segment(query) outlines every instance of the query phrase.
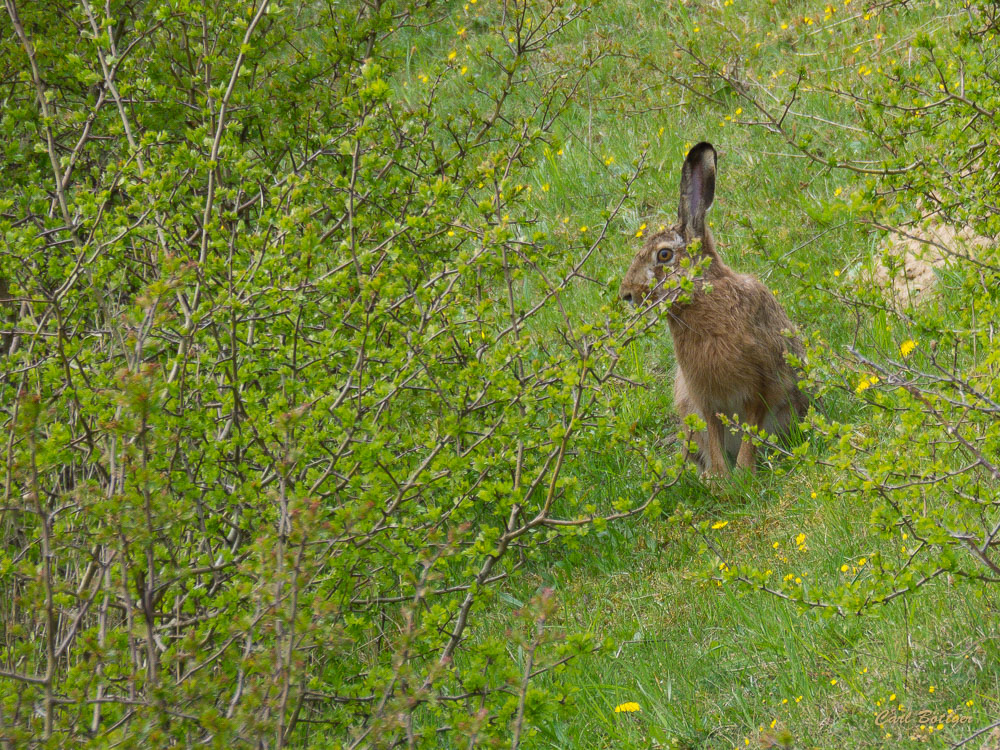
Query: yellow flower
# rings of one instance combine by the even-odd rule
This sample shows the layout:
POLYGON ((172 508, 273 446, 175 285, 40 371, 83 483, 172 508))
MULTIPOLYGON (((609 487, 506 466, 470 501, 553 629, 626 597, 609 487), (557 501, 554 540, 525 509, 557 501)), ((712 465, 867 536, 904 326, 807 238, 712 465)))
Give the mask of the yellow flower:
POLYGON ((863 378, 855 388, 856 393, 859 394, 871 387, 879 382, 878 376, 874 375, 867 378, 863 378))
POLYGON ((551 189, 549 183, 543 183, 541 187, 541 188, 543 192, 547 192, 551 189))
POLYGON ((604 160, 605 165, 611 165, 614 161, 615 159, 613 155, 608 155, 604 160))
POLYGON ((849 570, 849 566, 847 564, 843 564, 840 569, 842 573, 843 572, 847 572, 849 570))
POLYGON ((863 566, 866 564, 867 560, 864 556, 858 560, 858 564, 859 566, 863 566))
POLYGON ((835 189, 834 194, 836 196, 840 196, 843 191, 841 190, 843 189, 839 187, 835 189))
POLYGON ((903 357, 907 357, 913 350, 917 345, 915 341, 911 340, 908 340, 903 342, 900 346, 900 353, 903 357))
POLYGON ((466 27, 462 27, 457 30, 456 34, 461 37, 464 37, 466 34, 466 27))
POLYGON ((830 682, 831 685, 836 685, 838 681, 836 680, 838 679, 831 679, 830 682))
POLYGON ((714 523, 711 528, 714 530, 718 530, 723 528, 728 525, 728 521, 722 520, 714 523))
POLYGON ((585 225, 581 226, 579 228, 580 233, 585 233, 588 231, 588 227, 585 225))
POLYGON ((889 700, 891 702, 896 700, 896 693, 895 695, 894 693, 890 695, 889 700))
POLYGON ((803 696, 801 695, 795 698, 795 702, 798 703, 802 701, 803 696))
POLYGON ((457 51, 453 50, 449 52, 447 60, 453 60, 457 55, 457 51))
POLYGON ((817 497, 817 493, 813 491, 810 494, 811 499, 816 499, 817 497))
POLYGON ((788 24, 786 23, 782 23, 781 25, 781 29, 786 30, 788 29, 788 24))
POLYGON ((639 704, 635 702, 627 702, 620 704, 614 708, 614 713, 629 712, 637 712, 641 710, 641 708, 639 704))
POLYGON ((463 75, 465 75, 468 69, 467 66, 465 66, 463 65, 460 70, 460 74, 463 75))
POLYGON ((935 685, 934 687, 933 685, 929 687, 929 691, 930 693, 934 693, 935 691, 935 685))
POLYGON ((773 543, 772 547, 776 549, 779 547, 779 541, 778 543, 777 541, 773 543))
POLYGON ((804 533, 800 533, 795 539, 796 545, 800 547, 804 545, 806 537, 804 533))
POLYGON ((646 228, 646 223, 643 223, 636 232, 635 235, 636 238, 641 238, 643 235, 644 231, 646 228))

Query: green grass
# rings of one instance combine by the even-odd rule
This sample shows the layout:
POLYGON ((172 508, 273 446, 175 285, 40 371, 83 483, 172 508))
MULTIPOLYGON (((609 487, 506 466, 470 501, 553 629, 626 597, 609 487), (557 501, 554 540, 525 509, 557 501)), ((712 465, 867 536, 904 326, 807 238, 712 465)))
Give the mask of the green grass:
MULTIPOLYGON (((664 496, 664 517, 631 520, 551 551, 507 592, 521 602, 543 587, 555 587, 562 622, 614 641, 613 648, 578 661, 557 677, 575 691, 560 719, 544 724, 536 740, 552 748, 686 747, 691 748, 770 747, 788 730, 796 748, 945 747, 1000 714, 1000 597, 971 598, 959 582, 943 580, 859 618, 833 618, 766 594, 706 583, 700 574, 712 559, 698 539, 667 520, 671 509, 683 503, 699 517, 730 521, 714 535, 732 560, 785 574, 838 578, 841 568, 892 544, 871 535, 865 501, 851 496, 812 495, 827 469, 811 461, 792 464, 772 455, 754 478, 738 476, 710 487, 688 476, 664 496), (918 721, 879 728, 874 715, 900 707, 946 715, 949 709, 974 721, 927 733, 918 721), (616 704, 637 701, 640 712, 614 713, 616 704), (794 540, 805 534, 804 551, 794 540)), ((775 293, 807 337, 817 332, 837 350, 856 339, 858 346, 889 350, 907 336, 904 323, 877 312, 858 320, 841 301, 878 248, 878 238, 827 212, 828 201, 857 187, 850 174, 821 169, 764 129, 727 122, 741 105, 731 91, 716 92, 722 107, 701 100, 652 72, 672 67, 676 39, 695 45, 704 58, 717 60, 738 34, 747 52, 740 62, 782 91, 798 65, 820 65, 844 75, 903 53, 912 34, 939 25, 933 7, 866 20, 860 2, 833 4, 833 35, 819 30, 827 3, 738 0, 731 5, 624 0, 607 4, 566 33, 567 55, 581 42, 617 41, 622 54, 605 61, 589 80, 559 130, 564 145, 538 161, 532 197, 543 227, 558 239, 579 241, 580 227, 601 225, 601 212, 620 188, 619 175, 648 144, 648 168, 586 273, 607 284, 603 297, 582 286, 567 299, 567 312, 583 321, 599 319, 640 241, 634 237, 640 225, 670 224, 675 217, 680 166, 688 144, 709 139, 721 153, 715 204, 709 216, 723 256, 738 271, 756 273, 775 293)), ((625 371, 643 383, 619 418, 675 456, 671 342, 665 324, 627 349, 625 371)), ((626 455, 579 456, 572 471, 591 488, 589 500, 605 504, 620 495, 639 497, 644 476, 626 455)), ((795 107, 804 116, 850 123, 853 111, 846 101, 813 91, 795 107)), ((823 407, 830 418, 864 422, 864 406, 846 389, 828 397, 823 407)), ((502 603, 492 614, 501 633, 509 616, 502 603)), ((865 146, 840 133, 840 147, 861 151, 865 146)))

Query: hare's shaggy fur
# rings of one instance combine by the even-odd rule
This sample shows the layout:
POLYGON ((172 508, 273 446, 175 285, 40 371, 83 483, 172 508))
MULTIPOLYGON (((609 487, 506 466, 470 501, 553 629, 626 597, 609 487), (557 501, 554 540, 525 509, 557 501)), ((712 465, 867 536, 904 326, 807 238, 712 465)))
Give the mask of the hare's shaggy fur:
POLYGON ((695 413, 708 427, 687 436, 698 448, 689 456, 710 474, 726 474, 728 460, 753 471, 755 462, 755 447, 739 430, 724 427, 719 415, 730 419, 732 426, 743 424, 785 436, 794 416, 802 416, 808 407, 805 395, 798 387, 796 372, 786 360, 786 352, 802 360, 804 350, 786 313, 768 289, 753 276, 736 273, 722 261, 704 217, 714 198, 716 153, 709 143, 699 143, 691 149, 683 165, 678 224, 650 236, 631 264, 621 285, 620 297, 636 305, 669 301, 668 321, 674 342, 678 367, 674 387, 675 405, 681 419, 695 413), (681 279, 686 276, 693 282, 682 292, 681 279))

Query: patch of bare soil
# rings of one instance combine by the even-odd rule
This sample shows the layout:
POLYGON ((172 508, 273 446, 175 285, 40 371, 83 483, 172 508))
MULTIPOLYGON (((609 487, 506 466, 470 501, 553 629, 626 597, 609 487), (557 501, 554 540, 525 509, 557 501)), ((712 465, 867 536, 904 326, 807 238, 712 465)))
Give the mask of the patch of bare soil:
POLYGON ((985 247, 991 242, 988 238, 976 234, 970 229, 938 222, 932 222, 925 227, 909 227, 897 229, 891 233, 882 249, 883 253, 876 266, 873 280, 885 293, 885 297, 901 307, 923 304, 932 297, 937 285, 938 277, 936 271, 961 262, 962 258, 975 257, 977 248, 985 247))

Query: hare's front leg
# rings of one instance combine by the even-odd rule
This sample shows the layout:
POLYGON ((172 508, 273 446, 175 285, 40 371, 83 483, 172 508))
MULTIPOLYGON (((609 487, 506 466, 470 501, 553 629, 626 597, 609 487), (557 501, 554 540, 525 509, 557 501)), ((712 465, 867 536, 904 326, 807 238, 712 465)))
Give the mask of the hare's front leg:
POLYGON ((675 377, 674 388, 675 408, 682 425, 684 440, 683 454, 685 459, 693 461, 701 471, 707 471, 707 464, 710 459, 707 440, 707 433, 703 430, 692 430, 686 423, 688 415, 694 415, 704 422, 704 417, 702 413, 696 406, 690 394, 682 371, 678 368, 675 377), (695 448, 690 447, 694 442, 695 448))
POLYGON ((725 476, 729 473, 725 457, 724 441, 725 437, 725 429, 717 413, 710 413, 705 416, 707 426, 709 457, 708 473, 719 476, 725 476))
MULTIPOLYGON (((756 448, 748 436, 744 436, 737 457, 737 466, 755 472, 755 458, 756 448)), ((761 401, 754 399, 747 407, 745 415, 745 423, 749 426, 758 429, 762 427, 766 414, 766 408, 761 401)))

